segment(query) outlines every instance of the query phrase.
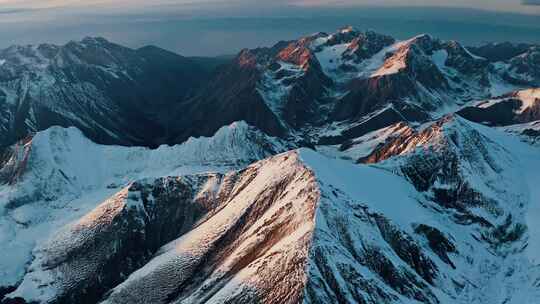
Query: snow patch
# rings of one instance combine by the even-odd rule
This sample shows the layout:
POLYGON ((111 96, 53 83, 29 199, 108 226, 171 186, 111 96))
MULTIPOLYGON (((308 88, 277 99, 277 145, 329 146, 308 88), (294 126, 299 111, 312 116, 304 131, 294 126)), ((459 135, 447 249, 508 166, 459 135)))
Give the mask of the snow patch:
POLYGON ((444 69, 442 68, 446 67, 446 62, 449 56, 447 51, 443 49, 441 50, 435 51, 431 57, 432 57, 432 60, 436 65, 440 69, 444 69))
POLYGON ((324 47, 320 52, 315 53, 317 59, 321 65, 324 72, 328 75, 336 74, 339 68, 344 62, 342 57, 344 52, 350 47, 351 43, 347 43, 343 44, 336 45, 324 47))

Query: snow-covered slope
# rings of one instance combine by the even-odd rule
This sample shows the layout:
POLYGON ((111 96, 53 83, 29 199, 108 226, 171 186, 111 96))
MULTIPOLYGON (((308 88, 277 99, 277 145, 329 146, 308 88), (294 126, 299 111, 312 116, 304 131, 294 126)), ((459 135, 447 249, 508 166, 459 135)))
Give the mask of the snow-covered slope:
POLYGON ((102 201, 123 187, 136 180, 213 171, 221 172, 239 168, 251 162, 288 149, 286 144, 274 138, 268 137, 241 121, 220 129, 212 138, 193 138, 180 145, 170 147, 162 146, 154 150, 138 147, 103 146, 95 144, 88 139, 77 129, 55 127, 36 134, 32 139, 13 146, 4 155, 0 172, 2 183, 0 187, 0 236, 4 249, 0 255, 0 286, 6 287, 18 284, 25 273, 26 266, 33 258, 32 249, 51 233, 66 223, 81 217, 102 201))
POLYGON ((316 283, 306 295, 315 302, 419 303, 534 303, 538 301, 539 289, 534 283, 539 277, 537 254, 537 225, 534 219, 540 199, 534 182, 539 178, 536 168, 540 165, 539 150, 523 143, 512 136, 474 124, 458 118, 453 118, 428 127, 421 133, 404 141, 394 141, 394 152, 391 158, 375 165, 378 170, 357 168, 342 163, 338 166, 319 156, 312 166, 327 193, 326 205, 322 201, 318 208, 325 216, 317 216, 321 224, 324 244, 317 252, 328 257, 317 260, 315 269, 310 269, 316 283), (386 171, 390 176, 379 179, 386 171), (337 216, 336 210, 347 216, 337 216), (392 176, 391 171, 403 178, 392 176))
POLYGON ((500 129, 504 130, 510 133, 515 134, 521 137, 525 141, 536 145, 540 144, 540 120, 528 123, 512 125, 510 126, 500 127, 500 129))

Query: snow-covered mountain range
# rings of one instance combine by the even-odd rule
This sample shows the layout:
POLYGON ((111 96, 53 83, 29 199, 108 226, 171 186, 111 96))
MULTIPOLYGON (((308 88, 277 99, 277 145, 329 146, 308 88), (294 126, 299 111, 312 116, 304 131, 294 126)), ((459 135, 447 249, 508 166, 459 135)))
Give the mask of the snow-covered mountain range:
POLYGON ((168 126, 172 118, 168 114, 168 109, 197 90, 207 79, 220 60, 188 58, 151 46, 134 50, 110 42, 102 38, 86 38, 81 41, 74 41, 61 46, 46 44, 34 46, 13 46, 0 51, 0 146, 6 146, 30 134, 58 125, 66 127, 74 126, 82 130, 87 136, 100 143, 113 144, 156 146, 162 143, 167 143, 168 126))
POLYGON ((182 57, 154 47, 131 50, 96 37, 64 45, 16 46, 0 51, 0 191, 0 303, 456 303, 493 304, 540 303, 540 194, 537 184, 540 179, 540 53, 537 45, 493 44, 471 48, 423 34, 402 42, 378 33, 346 27, 332 34, 318 33, 293 41, 278 42, 274 47, 244 50, 231 61, 182 57))

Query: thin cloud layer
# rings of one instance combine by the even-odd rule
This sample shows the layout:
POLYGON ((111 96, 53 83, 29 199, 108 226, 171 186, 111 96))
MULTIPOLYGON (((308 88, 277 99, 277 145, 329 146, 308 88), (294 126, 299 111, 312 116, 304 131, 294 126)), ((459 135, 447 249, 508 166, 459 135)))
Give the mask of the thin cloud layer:
POLYGON ((540 5, 540 0, 523 0, 522 3, 524 5, 540 5))

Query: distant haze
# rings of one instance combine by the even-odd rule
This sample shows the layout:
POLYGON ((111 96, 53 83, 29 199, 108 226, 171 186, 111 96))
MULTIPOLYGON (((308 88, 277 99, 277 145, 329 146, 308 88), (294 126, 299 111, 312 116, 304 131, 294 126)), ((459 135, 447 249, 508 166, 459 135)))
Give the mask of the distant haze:
POLYGON ((478 0, 470 1, 412 0, 408 1, 388 0, 336 0, 332 1, 312 0, 281 0, 269 1, 235 0, 157 0, 151 1, 130 0, 0 0, 0 49, 13 44, 33 44, 45 42, 64 43, 70 40, 79 40, 86 36, 101 36, 133 48, 152 44, 191 56, 210 56, 237 53, 240 49, 271 45, 279 40, 291 39, 318 31, 332 31, 346 25, 352 25, 360 29, 371 29, 400 38, 405 38, 421 33, 428 33, 443 39, 454 39, 469 44, 506 41, 540 43, 540 0, 478 0))

